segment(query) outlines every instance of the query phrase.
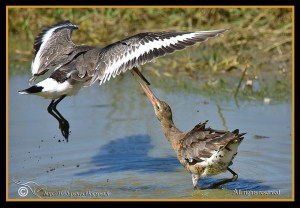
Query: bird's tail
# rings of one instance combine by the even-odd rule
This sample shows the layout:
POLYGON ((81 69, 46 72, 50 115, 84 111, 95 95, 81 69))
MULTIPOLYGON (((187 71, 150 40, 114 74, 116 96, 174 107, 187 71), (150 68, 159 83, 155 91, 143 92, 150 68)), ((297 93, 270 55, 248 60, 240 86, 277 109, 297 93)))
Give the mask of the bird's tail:
POLYGON ((44 87, 40 86, 37 86, 35 85, 31 87, 30 88, 18 91, 19 94, 30 94, 37 93, 42 91, 44 87))

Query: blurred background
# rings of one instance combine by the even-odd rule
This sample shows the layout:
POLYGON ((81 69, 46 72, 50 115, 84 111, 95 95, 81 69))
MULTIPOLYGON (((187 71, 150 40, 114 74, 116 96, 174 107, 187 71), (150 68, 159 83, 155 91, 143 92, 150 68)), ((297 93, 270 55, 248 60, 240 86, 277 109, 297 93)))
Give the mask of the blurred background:
POLYGON ((174 53, 167 58, 156 59, 155 64, 147 64, 140 69, 149 71, 153 75, 167 79, 157 79, 161 82, 168 81, 165 87, 177 90, 198 90, 205 94, 220 94, 224 97, 234 95, 242 99, 262 99, 267 96, 277 100, 291 99, 292 35, 292 8, 286 8, 9 8, 8 13, 9 55, 9 63, 13 65, 14 70, 9 70, 9 73, 28 73, 33 54, 33 46, 34 39, 42 29, 56 23, 67 20, 79 26, 79 29, 73 32, 72 39, 77 44, 84 44, 102 47, 140 32, 153 31, 186 31, 209 30, 227 28, 232 29, 220 38, 212 39, 203 44, 198 44, 190 49, 174 53), (169 83, 171 78, 174 85, 169 83), (196 81, 190 84, 191 79, 196 81))

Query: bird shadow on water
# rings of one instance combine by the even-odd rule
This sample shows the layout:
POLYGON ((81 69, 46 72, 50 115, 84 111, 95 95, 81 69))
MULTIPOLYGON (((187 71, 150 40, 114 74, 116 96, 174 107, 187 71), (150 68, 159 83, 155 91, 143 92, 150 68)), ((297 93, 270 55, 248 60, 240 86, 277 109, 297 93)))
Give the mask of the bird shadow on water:
MULTIPOLYGON (((150 137, 147 135, 133 135, 124 138, 120 138, 109 142, 101 147, 96 155, 91 158, 90 163, 95 167, 76 174, 78 176, 84 176, 98 174, 112 173, 126 171, 132 171, 152 173, 167 172, 178 171, 177 168, 181 166, 179 162, 175 156, 163 157, 152 157, 147 154, 154 147, 150 142, 150 137)), ((274 188, 263 183, 263 182, 250 179, 238 178, 237 181, 227 183, 216 188, 219 189, 249 191, 263 191, 274 190, 274 188)), ((213 184, 224 179, 217 179, 212 176, 204 177, 199 180, 198 186, 202 188, 209 187, 213 184)), ((187 171, 186 174, 190 174, 187 171)))
MULTIPOLYGON (((238 178, 237 181, 227 183, 217 187, 214 189, 220 189, 244 191, 266 191, 275 190, 275 188, 265 184, 263 182, 252 179, 238 178)), ((212 176, 209 177, 205 177, 200 179, 198 185, 201 188, 205 190, 206 188, 210 189, 209 187, 213 186, 211 185, 213 184, 221 181, 225 179, 217 179, 212 176)))
POLYGON ((85 175, 116 172, 123 171, 155 172, 166 172, 173 171, 180 166, 180 165, 175 156, 165 157, 162 158, 149 156, 148 153, 154 146, 150 143, 150 137, 147 135, 135 135, 127 137, 116 139, 101 147, 96 155, 92 157, 90 162, 96 167, 75 175, 85 175))

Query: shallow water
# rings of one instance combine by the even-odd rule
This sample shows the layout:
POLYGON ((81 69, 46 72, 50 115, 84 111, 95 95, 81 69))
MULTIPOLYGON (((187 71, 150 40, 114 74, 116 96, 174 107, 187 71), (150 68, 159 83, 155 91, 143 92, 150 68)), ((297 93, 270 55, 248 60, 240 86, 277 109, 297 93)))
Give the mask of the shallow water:
MULTIPOLYGON (((150 198, 181 198, 196 199, 215 198, 219 199, 236 198, 292 198, 292 111, 290 102, 265 105, 261 101, 245 102, 239 101, 238 106, 232 101, 218 101, 193 93, 172 93, 164 91, 156 85, 151 86, 156 95, 169 103, 173 110, 174 121, 179 129, 186 131, 191 130, 197 123, 209 120, 208 125, 216 129, 227 129, 232 130, 239 128, 241 132, 247 132, 231 167, 239 176, 238 180, 222 186, 218 189, 201 190, 193 191, 191 177, 178 162, 175 154, 166 140, 158 122, 154 115, 153 108, 135 80, 129 73, 114 79, 102 86, 95 85, 89 88, 82 89, 77 96, 65 98, 58 106, 60 113, 69 121, 71 134, 67 143, 58 129, 58 122, 48 114, 46 109, 50 102, 40 97, 19 95, 17 91, 27 87, 29 76, 19 75, 9 77, 9 130, 8 143, 9 180, 8 195, 9 199, 20 198, 95 198, 100 199, 123 198, 129 199, 150 198)), ((199 186, 206 187, 223 178, 231 177, 231 173, 227 172, 219 175, 200 179, 199 186)))

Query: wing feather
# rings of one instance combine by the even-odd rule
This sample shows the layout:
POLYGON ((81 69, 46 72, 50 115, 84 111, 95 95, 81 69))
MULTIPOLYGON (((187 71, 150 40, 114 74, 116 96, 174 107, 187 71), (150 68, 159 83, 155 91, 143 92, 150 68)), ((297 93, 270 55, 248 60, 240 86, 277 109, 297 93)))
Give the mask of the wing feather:
POLYGON ((227 31, 227 29, 220 30, 205 31, 191 32, 153 32, 141 33, 109 45, 102 49, 99 55, 99 60, 95 69, 90 69, 97 71, 91 80, 90 85, 94 83, 96 80, 100 80, 100 85, 110 80, 110 78, 118 75, 122 72, 124 72, 133 68, 151 61, 156 58, 163 56, 168 53, 172 53, 177 50, 181 50, 198 42, 201 42, 227 31))
POLYGON ((214 153, 222 148, 226 147, 229 143, 233 142, 237 142, 243 138, 240 136, 244 135, 234 131, 232 132, 221 130, 216 130, 209 128, 205 127, 207 120, 205 123, 201 123, 195 126, 181 141, 181 147, 179 150, 183 158, 188 161, 202 161, 211 157, 214 153))
POLYGON ((73 49, 76 45, 72 42, 71 37, 71 31, 79 28, 68 21, 60 23, 56 24, 45 29, 37 36, 34 42, 34 58, 32 62, 31 69, 33 76, 38 76, 45 73, 51 67, 57 65, 62 65, 67 62, 73 59, 76 54, 72 54, 73 49))

